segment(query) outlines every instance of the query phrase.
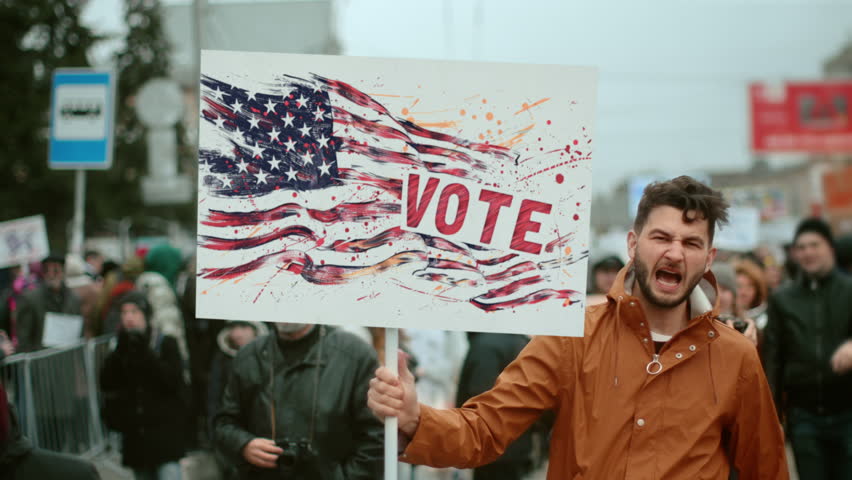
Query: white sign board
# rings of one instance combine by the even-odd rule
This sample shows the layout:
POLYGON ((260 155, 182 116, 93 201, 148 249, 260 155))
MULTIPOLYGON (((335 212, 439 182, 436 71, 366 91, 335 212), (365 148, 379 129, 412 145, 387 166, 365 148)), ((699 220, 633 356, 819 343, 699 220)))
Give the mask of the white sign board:
POLYGON ((714 246, 719 249, 741 252, 749 251, 754 249, 759 245, 760 241, 761 224, 760 219, 760 212, 757 208, 751 207, 731 207, 728 212, 729 216, 729 224, 717 228, 713 242, 714 246))
POLYGON ((46 312, 45 317, 42 344, 47 347, 67 345, 77 341, 82 337, 83 319, 80 315, 73 315, 50 312, 46 312))
POLYGON ((39 261, 48 256, 49 252, 48 239, 45 226, 45 219, 41 214, 0 223, 0 268, 27 264, 39 261))
POLYGON ((588 253, 593 113, 595 109, 596 72, 585 68, 206 51, 202 53, 199 147, 198 309, 199 317, 582 336, 588 253))

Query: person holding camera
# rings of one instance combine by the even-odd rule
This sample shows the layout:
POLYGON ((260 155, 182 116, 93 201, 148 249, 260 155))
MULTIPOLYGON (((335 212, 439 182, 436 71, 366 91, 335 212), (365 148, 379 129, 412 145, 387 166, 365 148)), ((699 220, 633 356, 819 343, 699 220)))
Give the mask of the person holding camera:
POLYGON ((719 297, 719 314, 718 319, 730 327, 740 332, 754 344, 758 344, 757 329, 754 320, 746 316, 739 306, 737 295, 737 282, 735 269, 731 264, 725 263, 718 263, 713 266, 712 270, 716 278, 719 297))
POLYGON ((217 446, 237 464, 240 478, 251 479, 373 480, 381 477, 383 448, 383 428, 364 403, 372 373, 378 366, 375 351, 365 342, 352 334, 333 327, 298 323, 274 323, 274 334, 263 336, 241 349, 234 359, 220 409, 214 418, 215 439, 217 446))
POLYGON ((186 416, 183 394, 185 389, 181 356, 177 342, 173 337, 159 333, 150 324, 151 308, 143 292, 131 291, 119 299, 120 324, 116 349, 106 357, 100 378, 104 398, 103 417, 108 427, 122 433, 122 459, 124 464, 133 470, 137 480, 178 480, 182 477, 179 462, 185 452, 183 420, 186 416))

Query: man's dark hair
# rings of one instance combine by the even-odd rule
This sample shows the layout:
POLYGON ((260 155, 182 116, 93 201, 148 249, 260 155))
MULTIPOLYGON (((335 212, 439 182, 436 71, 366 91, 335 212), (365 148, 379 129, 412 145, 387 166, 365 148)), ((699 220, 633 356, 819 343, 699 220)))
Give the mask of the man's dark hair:
POLYGON ((641 232, 652 210, 661 206, 669 206, 682 210, 684 223, 689 223, 701 219, 707 219, 709 240, 712 245, 716 224, 726 224, 728 220, 728 203, 720 192, 711 188, 689 176, 681 176, 670 180, 652 183, 646 187, 639 204, 633 227, 636 233, 641 232))

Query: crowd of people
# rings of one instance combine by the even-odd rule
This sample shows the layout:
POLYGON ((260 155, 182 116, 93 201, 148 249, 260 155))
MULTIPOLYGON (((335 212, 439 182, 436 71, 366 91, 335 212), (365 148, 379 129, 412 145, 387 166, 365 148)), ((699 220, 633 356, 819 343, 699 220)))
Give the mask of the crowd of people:
MULTIPOLYGON (((457 478, 455 468, 473 469, 473 479, 522 479, 549 458, 551 478, 729 478, 785 478, 784 434, 791 443, 801 479, 852 478, 852 238, 836 239, 826 221, 816 218, 802 220, 789 244, 743 252, 717 252, 712 246, 715 224, 725 220, 727 206, 720 194, 688 177, 649 186, 628 239, 630 258, 591 251, 585 338, 528 337, 521 335, 410 330, 403 333, 399 377, 380 367, 385 331, 305 324, 285 315, 265 322, 200 319, 195 317, 194 263, 168 244, 141 251, 120 265, 93 251, 82 255, 51 255, 27 268, 7 269, 0 278, 0 359, 43 349, 51 313, 80 317, 80 339, 114 335, 115 340, 100 369, 98 382, 104 425, 122 434, 121 460, 140 479, 181 479, 180 459, 193 449, 210 449, 222 478, 381 479, 383 430, 380 419, 391 414, 400 418, 400 460, 417 465, 407 476, 429 471, 432 478, 457 478)), ((24 465, 33 448, 23 450, 14 407, 0 394, 0 466, 24 465)), ((82 478, 92 478, 91 468, 68 466, 82 478)))

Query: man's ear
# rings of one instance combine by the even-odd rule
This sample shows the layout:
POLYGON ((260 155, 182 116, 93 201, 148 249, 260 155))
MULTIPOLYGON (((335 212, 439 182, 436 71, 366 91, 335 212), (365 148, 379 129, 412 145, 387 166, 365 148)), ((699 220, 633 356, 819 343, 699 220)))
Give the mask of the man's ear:
POLYGON ((637 246, 638 242, 638 236, 632 229, 628 234, 627 240, 628 254, 631 260, 635 260, 635 250, 637 246))
POLYGON ((704 274, 711 270, 712 265, 715 259, 717 253, 717 249, 715 247, 711 247, 708 253, 708 256, 705 270, 704 274))

